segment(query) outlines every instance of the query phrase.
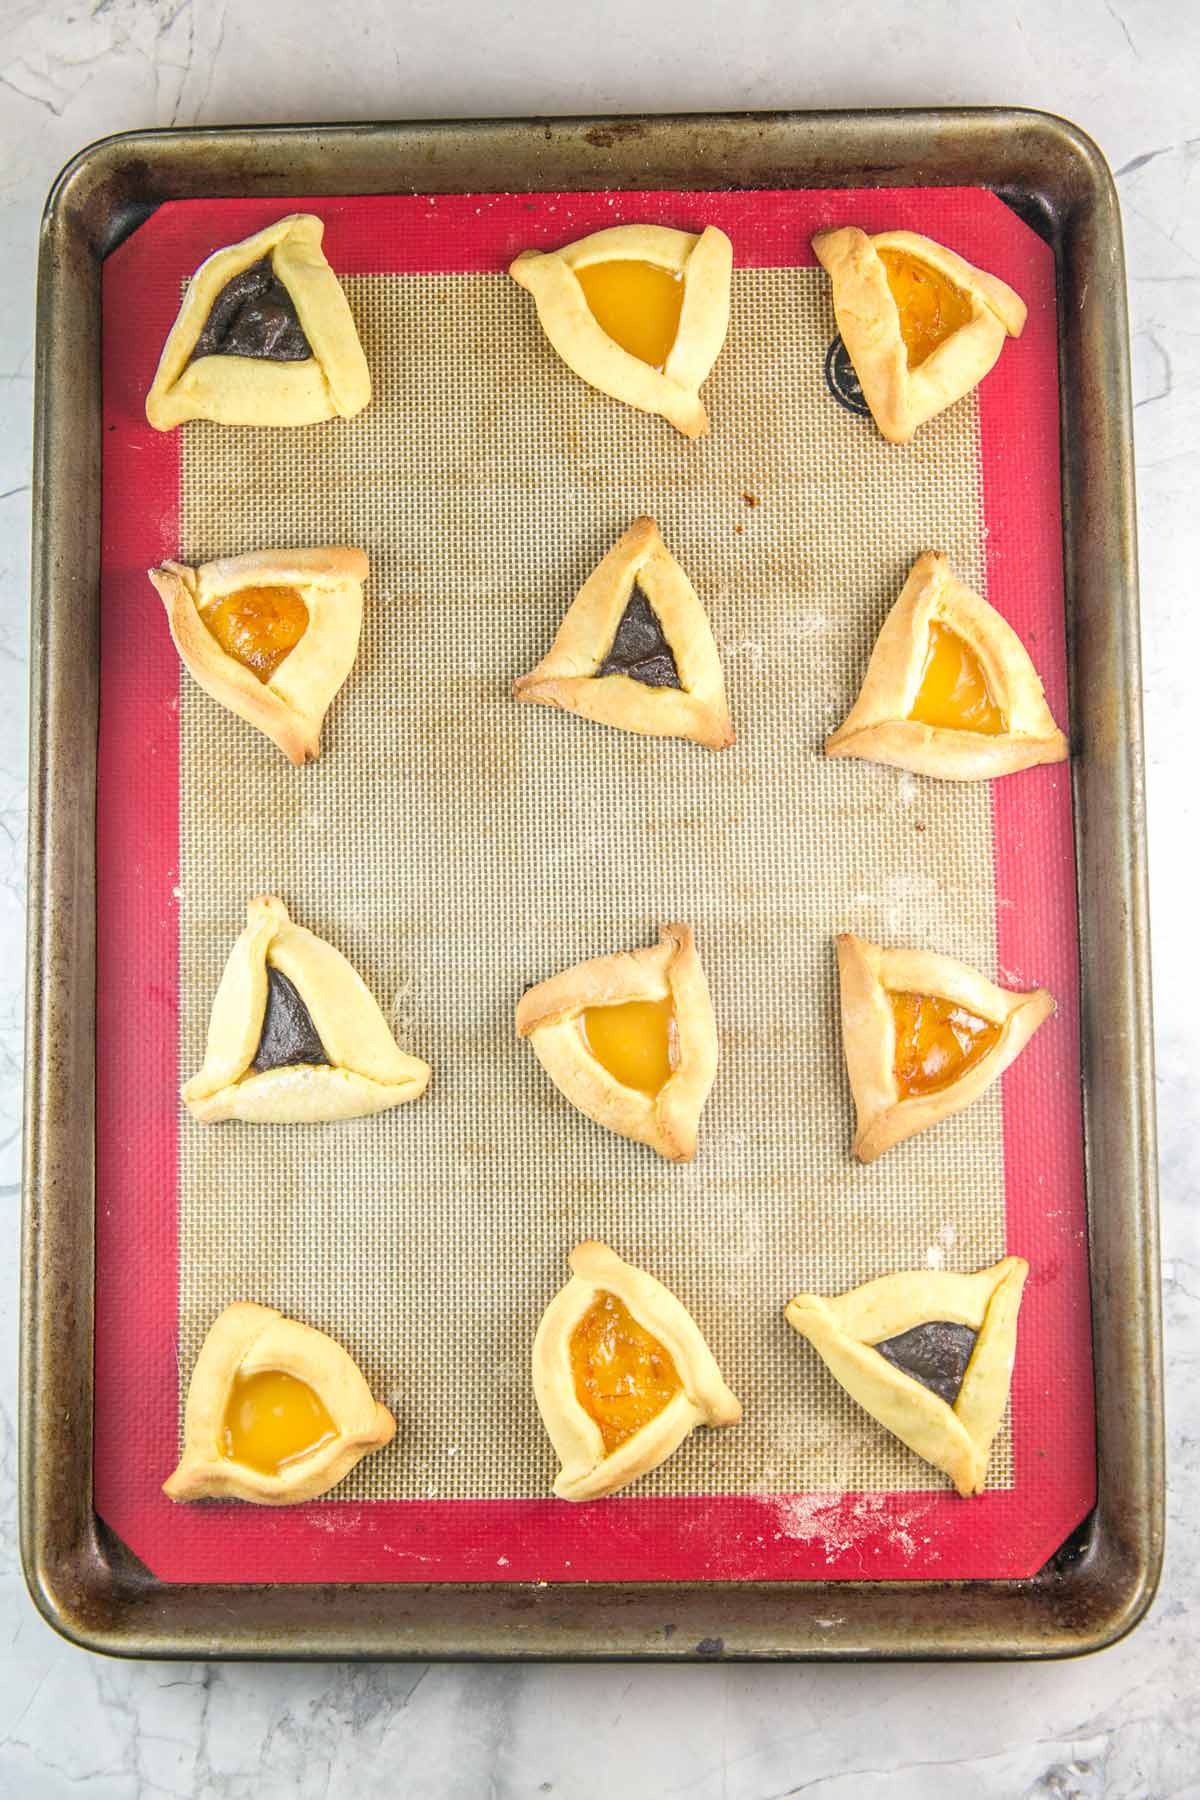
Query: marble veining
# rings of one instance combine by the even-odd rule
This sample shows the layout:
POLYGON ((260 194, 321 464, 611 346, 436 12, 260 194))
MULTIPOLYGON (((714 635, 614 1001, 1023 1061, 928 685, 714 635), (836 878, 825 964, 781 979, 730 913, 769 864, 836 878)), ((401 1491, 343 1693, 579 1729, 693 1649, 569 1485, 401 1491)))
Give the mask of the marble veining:
POLYGON ((953 0, 851 0, 814 23, 806 8, 609 4, 527 8, 357 0, 329 32, 330 9, 311 0, 267 0, 253 8, 186 0, 11 0, 0 11, 0 1066, 0 1311, 0 1793, 30 1800, 81 1792, 93 1800, 210 1795, 216 1800, 531 1797, 681 1796, 689 1800, 875 1800, 1029 1796, 1029 1800, 1162 1800, 1200 1793, 1200 1539, 1195 1498, 1200 1477, 1200 1120, 1191 921, 1200 815, 1190 742, 1200 641, 1195 571, 1200 562, 1200 138, 1195 135, 1200 12, 1189 0, 1081 0, 1074 6, 967 9, 953 0), (227 122, 796 106, 911 105, 931 102, 1024 104, 1067 114, 1097 136, 1116 173, 1126 226, 1133 341, 1143 593, 1149 825, 1153 883, 1171 1483, 1167 1572, 1155 1611, 1130 1641, 1083 1663, 1021 1667, 577 1668, 134 1665, 102 1661, 60 1643, 31 1609, 20 1578, 14 1529, 15 1305, 19 1169, 32 299, 38 211, 56 169, 89 140, 125 127, 227 122))

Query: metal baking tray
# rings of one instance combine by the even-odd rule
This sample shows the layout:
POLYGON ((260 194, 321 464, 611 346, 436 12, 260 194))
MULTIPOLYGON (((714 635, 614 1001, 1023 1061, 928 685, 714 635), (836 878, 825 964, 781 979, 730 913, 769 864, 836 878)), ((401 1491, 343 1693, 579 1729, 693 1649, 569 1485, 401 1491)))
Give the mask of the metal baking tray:
POLYGON ((123 134, 83 150, 55 182, 43 221, 38 287, 32 615, 32 714, 21 1410, 21 1534, 29 1591, 49 1623, 82 1646, 123 1655, 245 1658, 464 1657, 716 1659, 1065 1656, 1099 1648, 1129 1631, 1152 1602, 1162 1557, 1163 1470, 1153 1082, 1132 440, 1122 240, 1115 186, 1096 145, 1061 118, 1019 110, 967 109, 169 131, 123 134), (1075 754, 1072 762, 1082 965, 1082 1055, 1098 1450, 1098 1504, 1035 1578, 1022 1581, 221 1586, 160 1583, 97 1519, 92 1502, 95 880, 101 445, 100 270, 104 258, 165 200, 204 197, 508 191, 935 186, 991 187, 1052 246, 1057 262, 1066 590, 1075 754))

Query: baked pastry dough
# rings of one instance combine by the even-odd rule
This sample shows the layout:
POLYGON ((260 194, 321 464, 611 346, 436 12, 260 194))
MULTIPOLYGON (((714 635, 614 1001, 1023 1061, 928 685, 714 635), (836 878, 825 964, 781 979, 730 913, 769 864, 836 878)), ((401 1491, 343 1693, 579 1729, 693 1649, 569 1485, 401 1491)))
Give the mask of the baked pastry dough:
POLYGON ((1017 1319, 1028 1263, 1011 1255, 989 1269, 968 1275, 926 1270, 898 1273, 875 1280, 833 1299, 803 1293, 788 1303, 784 1314, 793 1328, 811 1342, 839 1383, 868 1413, 926 1461, 945 1472, 963 1497, 983 1492, 991 1446, 1008 1400, 1015 1349, 1017 1319))
POLYGON ((343 1348, 325 1334, 256 1303, 236 1303, 226 1307, 210 1327, 193 1371, 185 1407, 183 1456, 162 1490, 174 1501, 232 1497, 267 1505, 286 1505, 312 1499, 337 1485, 364 1456, 391 1441, 396 1421, 385 1407, 376 1403, 358 1367, 343 1348))
POLYGON ((948 248, 914 232, 892 231, 870 236, 854 226, 818 233, 812 240, 814 252, 830 276, 837 326, 881 435, 893 443, 908 443, 919 426, 967 394, 993 368, 1007 336, 1020 337, 1026 318, 1026 304, 1002 280, 976 268, 948 248))
POLYGON ((719 751, 736 741, 726 702, 722 669, 707 617, 687 575, 666 549, 654 519, 644 516, 635 520, 583 585, 563 619, 551 649, 534 670, 513 682, 516 700, 553 705, 603 723, 649 735, 686 737, 719 751))
POLYGON ((357 654, 362 618, 362 586, 369 569, 362 551, 341 546, 305 550, 263 550, 192 567, 169 561, 148 574, 163 602, 176 649, 194 678, 212 697, 272 739, 295 765, 318 756, 321 727, 329 705, 345 680, 357 654))
POLYGON ((1001 988, 967 965, 951 957, 924 950, 883 949, 848 933, 837 938, 844 1054, 858 1118, 852 1153, 862 1162, 872 1161, 892 1146, 972 1104, 1017 1057, 1035 1031, 1055 1010, 1055 1001, 1045 989, 1017 992, 1001 988))
POLYGON ((589 1118, 626 1137, 645 1143, 672 1161, 688 1161, 694 1156, 700 1114, 714 1079, 718 1055, 717 1036, 708 987, 689 925, 663 925, 659 945, 585 961, 526 991, 515 1012, 517 1035, 529 1039, 540 1062, 567 1099, 589 1118))
POLYGON ((673 1294, 647 1273, 626 1263, 608 1246, 595 1241, 578 1245, 569 1256, 572 1279, 552 1300, 540 1322, 533 1348, 533 1389, 544 1424, 562 1466, 554 1482, 554 1494, 571 1502, 592 1499, 617 1491, 663 1463, 698 1424, 724 1426, 738 1423, 742 1407, 724 1381, 694 1320, 673 1294))
POLYGON ((371 1115, 420 1097, 432 1074, 428 1064, 399 1050, 375 1000, 353 967, 333 946, 292 922, 281 899, 261 896, 248 902, 246 927, 232 948, 213 1003, 203 1067, 182 1089, 183 1102, 202 1124, 232 1119, 261 1123, 290 1123, 345 1119, 371 1115))
POLYGON ((196 270, 165 344, 146 402, 147 419, 155 429, 166 431, 192 418, 231 425, 296 426, 359 413, 371 399, 370 377, 346 296, 321 250, 324 222, 314 215, 294 213, 239 243, 216 251, 196 270))
POLYGON ((946 556, 929 550, 918 558, 876 641, 860 694, 845 722, 825 741, 827 755, 867 759, 946 779, 988 779, 1039 764, 1065 761, 1069 749, 1045 702, 1042 683, 1020 638, 996 610, 952 575, 946 556))
POLYGON ((722 348, 729 322, 732 246, 723 232, 710 225, 699 236, 649 223, 607 228, 551 254, 523 251, 509 267, 510 276, 533 294, 541 325, 555 350, 575 373, 604 393, 649 413, 660 414, 690 439, 708 432, 708 418, 698 393, 722 348))

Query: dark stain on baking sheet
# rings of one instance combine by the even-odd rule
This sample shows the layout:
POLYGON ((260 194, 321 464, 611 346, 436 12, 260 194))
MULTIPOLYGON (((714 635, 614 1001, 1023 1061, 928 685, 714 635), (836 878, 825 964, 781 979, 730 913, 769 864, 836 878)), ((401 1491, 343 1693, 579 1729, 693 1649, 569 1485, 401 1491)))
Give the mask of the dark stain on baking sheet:
POLYGON ((645 125, 636 120, 614 120, 605 125, 591 128, 585 134, 586 141, 595 148, 610 148, 621 142, 645 136, 645 125))

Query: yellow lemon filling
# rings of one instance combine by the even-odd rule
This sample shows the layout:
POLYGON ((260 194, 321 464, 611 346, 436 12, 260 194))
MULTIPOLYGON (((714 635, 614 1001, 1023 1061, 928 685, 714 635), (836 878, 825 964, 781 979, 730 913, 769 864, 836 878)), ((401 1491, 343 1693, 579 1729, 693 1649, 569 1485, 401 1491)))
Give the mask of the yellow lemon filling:
POLYGON ((618 1083, 654 1098, 673 1074, 677 1035, 673 1001, 669 998, 657 1001, 635 1001, 586 1009, 581 1016, 581 1028, 587 1048, 618 1083))
POLYGON ((678 333, 684 288, 683 275, 640 260, 624 259, 587 265, 576 272, 590 311, 607 335, 634 357, 661 371, 665 365, 678 333))
POLYGON ((928 649, 917 696, 909 716, 913 720, 937 727, 971 731, 987 735, 997 735, 1007 731, 1007 719, 992 699, 979 658, 958 634, 935 621, 930 628, 928 649))
POLYGON ((608 1292, 599 1292, 573 1331, 568 1345, 577 1401, 600 1428, 606 1455, 612 1452, 661 1412, 682 1386, 673 1358, 664 1346, 635 1320, 621 1300, 608 1292))
POLYGON ((221 1456, 267 1475, 274 1475, 339 1436, 337 1427, 316 1392, 304 1382, 281 1371, 266 1371, 235 1379, 227 1402, 219 1446, 221 1456))
POLYGON ((961 1006, 936 996, 894 991, 889 994, 895 1026, 895 1072, 901 1098, 937 1093, 978 1063, 999 1040, 1001 1025, 980 1018, 961 1006))

